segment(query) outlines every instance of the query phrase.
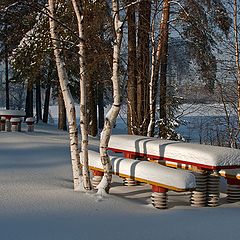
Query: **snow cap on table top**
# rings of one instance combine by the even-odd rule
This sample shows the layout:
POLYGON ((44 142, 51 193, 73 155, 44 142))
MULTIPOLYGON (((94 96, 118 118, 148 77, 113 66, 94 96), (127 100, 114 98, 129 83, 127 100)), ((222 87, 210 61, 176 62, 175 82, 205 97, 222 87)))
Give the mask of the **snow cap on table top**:
POLYGON ((112 135, 109 142, 109 148, 119 149, 132 152, 136 152, 150 155, 163 157, 167 159, 171 159, 181 161, 198 164, 210 166, 223 166, 240 165, 240 150, 223 147, 195 144, 181 142, 168 140, 164 140, 157 138, 143 136, 131 135, 112 135))
POLYGON ((10 110, 0 109, 0 116, 7 116, 7 115, 11 116, 20 117, 24 117, 26 115, 25 111, 19 110, 10 110))
MULTIPOLYGON (((152 162, 146 161, 136 160, 123 158, 115 156, 109 156, 113 167, 113 172, 118 173, 129 176, 133 176, 137 178, 145 179, 145 180, 158 183, 180 189, 190 189, 195 188, 195 178, 193 174, 189 172, 182 170, 169 168, 152 162)), ((89 151, 89 166, 94 167, 99 169, 103 169, 100 158, 100 153, 93 151, 89 151)))

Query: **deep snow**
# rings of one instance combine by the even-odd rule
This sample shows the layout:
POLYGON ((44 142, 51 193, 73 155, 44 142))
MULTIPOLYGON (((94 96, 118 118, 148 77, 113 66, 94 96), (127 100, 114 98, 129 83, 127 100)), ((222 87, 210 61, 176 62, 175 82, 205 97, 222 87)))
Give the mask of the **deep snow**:
MULTIPOLYGON (((240 217, 240 203, 226 204, 225 194, 221 194, 221 205, 216 208, 192 208, 189 204, 189 193, 169 193, 169 210, 157 210, 150 205, 150 186, 123 187, 120 178, 115 177, 111 193, 107 198, 97 198, 94 193, 89 194, 73 191, 67 134, 65 132, 57 131, 52 127, 40 125, 36 127, 36 131, 32 133, 25 132, 26 127, 22 127, 24 132, 18 133, 0 132, 0 240, 54 240, 117 239, 145 240, 157 239, 200 240, 216 239, 221 240, 230 239, 239 239, 240 235, 239 221, 240 217)), ((97 149, 98 139, 91 138, 91 149, 97 149)))

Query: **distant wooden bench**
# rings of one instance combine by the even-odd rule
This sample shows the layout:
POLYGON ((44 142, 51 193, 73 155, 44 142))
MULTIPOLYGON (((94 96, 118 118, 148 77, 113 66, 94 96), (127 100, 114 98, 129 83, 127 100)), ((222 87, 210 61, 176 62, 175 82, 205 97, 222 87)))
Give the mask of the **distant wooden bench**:
POLYGON ((124 157, 133 159, 140 158, 145 158, 173 168, 180 168, 193 171, 196 176, 197 187, 195 191, 193 191, 191 199, 192 205, 201 206, 209 205, 207 206, 217 206, 219 198, 219 178, 220 176, 219 171, 223 169, 232 169, 240 167, 240 150, 223 147, 187 143, 144 136, 128 135, 111 135, 108 149, 114 152, 119 152, 123 153, 124 157))
MULTIPOLYGON (((167 207, 167 197, 166 193, 169 190, 180 192, 190 191, 195 188, 195 179, 194 175, 189 172, 177 169, 173 169, 147 161, 143 161, 130 159, 114 156, 110 156, 111 161, 113 169, 112 170, 113 174, 126 178, 130 178, 140 182, 150 184, 153 192, 151 197, 153 205, 157 208, 163 209, 167 207)), ((94 179, 93 180, 95 186, 100 182, 103 175, 103 170, 101 162, 99 153, 93 151, 89 151, 89 166, 91 170, 93 170, 94 179)))

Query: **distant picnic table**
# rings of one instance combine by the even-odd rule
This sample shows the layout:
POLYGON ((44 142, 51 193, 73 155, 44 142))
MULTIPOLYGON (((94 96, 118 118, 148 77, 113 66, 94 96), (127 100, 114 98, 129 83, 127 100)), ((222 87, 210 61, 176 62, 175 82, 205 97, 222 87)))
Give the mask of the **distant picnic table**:
POLYGON ((24 117, 26 116, 26 112, 21 110, 10 110, 0 109, 0 117, 5 117, 5 118, 10 120, 11 118, 16 117, 24 117))
MULTIPOLYGON (((26 112, 21 110, 12 110, 0 109, 0 120, 1 125, 4 125, 4 127, 1 126, 2 130, 4 129, 5 131, 5 125, 7 130, 7 131, 11 131, 11 119, 24 117, 26 116, 26 112)), ((16 124, 18 124, 19 128, 18 126, 19 130, 21 126, 21 119, 17 120, 16 124), (19 120, 19 124, 18 122, 19 120)))

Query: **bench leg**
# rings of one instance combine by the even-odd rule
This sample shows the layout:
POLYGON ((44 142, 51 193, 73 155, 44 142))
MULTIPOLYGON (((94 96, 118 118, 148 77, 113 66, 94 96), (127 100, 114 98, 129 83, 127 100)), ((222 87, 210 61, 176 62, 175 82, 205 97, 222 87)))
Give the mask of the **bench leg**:
POLYGON ((14 132, 18 131, 18 123, 12 123, 11 126, 11 131, 14 132))
POLYGON ((11 126, 10 119, 6 119, 6 130, 7 132, 11 132, 11 126))
POLYGON ((97 186, 101 181, 104 174, 104 173, 99 171, 93 170, 92 173, 93 171, 92 185, 93 189, 96 189, 97 186))
POLYGON ((227 197, 227 201, 230 203, 232 203, 240 201, 240 180, 234 179, 227 179, 228 184, 227 197))
POLYGON ((153 185, 152 186, 152 193, 151 198, 152 204, 155 208, 162 209, 166 209, 167 207, 167 193, 168 189, 161 187, 153 185))
POLYGON ((206 172, 202 172, 200 173, 194 172, 194 173, 196 180, 196 188, 193 192, 192 190, 191 201, 191 206, 199 207, 203 207, 206 206, 207 202, 207 185, 208 175, 206 172))
POLYGON ((208 179, 207 194, 208 194, 207 205, 210 207, 215 207, 219 205, 219 188, 220 176, 216 174, 213 173, 208 175, 208 179))
POLYGON ((138 185, 138 182, 131 178, 124 178, 123 182, 125 186, 134 186, 138 185))

